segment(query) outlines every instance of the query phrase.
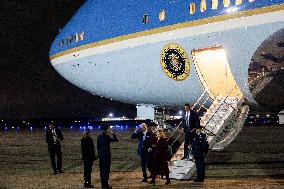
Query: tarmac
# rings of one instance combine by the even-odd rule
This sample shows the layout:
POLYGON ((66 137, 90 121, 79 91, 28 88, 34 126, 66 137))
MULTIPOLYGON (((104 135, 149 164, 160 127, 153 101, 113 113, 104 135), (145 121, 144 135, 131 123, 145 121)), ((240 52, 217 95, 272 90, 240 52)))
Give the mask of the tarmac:
MULTIPOLYGON (((218 152, 214 151, 209 152, 206 164, 206 179, 204 183, 194 183, 195 176, 188 180, 171 180, 171 185, 165 186, 165 180, 157 179, 155 187, 147 183, 141 183, 142 177, 139 164, 139 160, 136 154, 137 141, 130 139, 131 130, 118 132, 117 134, 119 141, 111 146, 112 156, 112 161, 110 179, 110 184, 115 188, 223 188, 284 188, 284 126, 245 126, 235 140, 226 148, 222 151, 218 152)), ((45 134, 44 129, 38 129, 31 132, 27 131, 16 132, 16 131, 0 132, 0 189, 47 188, 83 188, 83 164, 81 158, 80 144, 81 134, 79 131, 63 130, 65 139, 62 143, 63 159, 63 166, 64 174, 54 175, 51 167, 45 139, 45 134)), ((100 188, 98 162, 96 161, 93 166, 92 181, 95 188, 100 188)), ((98 134, 96 131, 93 137, 95 141, 98 134)))

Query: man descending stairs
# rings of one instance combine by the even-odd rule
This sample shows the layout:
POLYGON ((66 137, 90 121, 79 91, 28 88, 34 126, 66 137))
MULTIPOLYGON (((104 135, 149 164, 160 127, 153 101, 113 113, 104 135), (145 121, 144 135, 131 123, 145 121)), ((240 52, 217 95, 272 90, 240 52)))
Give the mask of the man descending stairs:
MULTIPOLYGON (((229 96, 224 97, 218 96, 214 101, 202 118, 201 117, 200 124, 204 127, 203 131, 207 136, 209 147, 211 148, 220 141, 220 136, 223 136, 223 132, 226 131, 226 127, 230 124, 233 117, 241 106, 242 102, 243 101, 236 97, 227 97, 229 96)), ((170 177, 177 179, 189 179, 194 173, 196 169, 195 163, 194 163, 192 155, 190 154, 184 158, 184 152, 188 151, 184 148, 184 144, 182 144, 178 150, 171 159, 169 167, 170 171, 170 177)), ((232 142, 232 136, 235 137, 236 135, 231 135, 230 139, 232 142)), ((228 133, 233 133, 232 131, 228 133)), ((244 116, 243 115, 242 120, 244 116)))

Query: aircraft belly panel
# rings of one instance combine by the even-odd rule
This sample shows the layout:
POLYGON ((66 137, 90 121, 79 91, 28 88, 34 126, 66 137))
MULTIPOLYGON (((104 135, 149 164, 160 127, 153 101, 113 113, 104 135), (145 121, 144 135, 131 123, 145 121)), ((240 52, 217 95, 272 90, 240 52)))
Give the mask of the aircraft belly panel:
MULTIPOLYGON (((137 46, 119 50, 111 51, 82 58, 76 57, 72 60, 67 61, 54 66, 57 71, 64 77, 76 85, 92 93, 117 100, 136 104, 141 103, 160 105, 179 106, 187 102, 193 103, 201 94, 203 90, 202 86, 197 76, 193 63, 191 55, 192 50, 220 45, 224 46, 227 56, 229 65, 235 80, 241 89, 247 99, 253 103, 257 103, 253 99, 248 87, 247 81, 249 64, 254 53, 262 42, 276 31, 284 27, 284 22, 272 23, 228 30, 221 32, 210 33, 196 36, 192 36, 179 39, 163 41, 137 46), (190 72, 188 77, 182 81, 177 81, 170 78, 163 72, 160 63, 161 50, 170 43, 175 43, 181 46, 186 52, 190 62, 190 72)), ((131 43, 131 39, 127 42, 131 43)))

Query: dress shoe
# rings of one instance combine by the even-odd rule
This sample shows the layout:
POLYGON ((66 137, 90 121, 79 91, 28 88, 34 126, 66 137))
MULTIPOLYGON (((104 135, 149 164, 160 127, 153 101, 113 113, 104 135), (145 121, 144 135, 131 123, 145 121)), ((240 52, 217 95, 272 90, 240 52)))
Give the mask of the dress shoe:
POLYGON ((94 188, 94 186, 90 184, 88 185, 84 185, 84 188, 94 188))
POLYGON ((183 156, 185 157, 181 158, 181 160, 187 160, 189 158, 187 156, 183 156))
POLYGON ((204 180, 195 179, 194 182, 204 182, 204 180))
POLYGON ((58 170, 58 173, 62 174, 65 173, 64 171, 60 170, 58 170))
POLYGON ((151 184, 155 185, 155 180, 152 180, 148 183, 151 184))
POLYGON ((58 172, 56 171, 54 171, 54 175, 58 174, 58 172))
POLYGON ((147 182, 147 178, 145 178, 140 182, 147 182))
POLYGON ((166 185, 172 184, 171 183, 169 179, 168 179, 165 184, 166 185))

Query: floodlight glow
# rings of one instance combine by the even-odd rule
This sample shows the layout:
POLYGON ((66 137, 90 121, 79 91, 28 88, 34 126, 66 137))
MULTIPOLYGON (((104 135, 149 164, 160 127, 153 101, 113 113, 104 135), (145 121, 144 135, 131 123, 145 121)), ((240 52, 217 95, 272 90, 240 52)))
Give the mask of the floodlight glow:
POLYGON ((231 7, 227 9, 226 12, 229 13, 233 13, 238 11, 238 8, 236 7, 231 7))

